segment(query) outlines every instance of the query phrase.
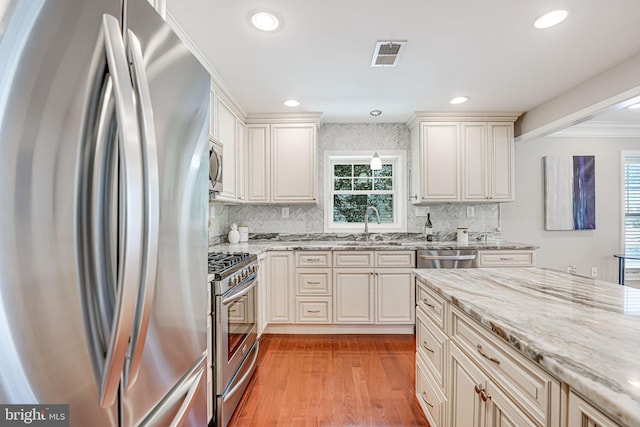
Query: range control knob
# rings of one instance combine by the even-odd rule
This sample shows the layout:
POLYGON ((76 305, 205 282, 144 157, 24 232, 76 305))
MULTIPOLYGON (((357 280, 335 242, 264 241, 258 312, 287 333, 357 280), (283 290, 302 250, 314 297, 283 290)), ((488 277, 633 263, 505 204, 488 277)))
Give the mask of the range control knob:
POLYGON ((249 272, 248 268, 244 268, 246 269, 243 269, 241 273, 243 279, 244 278, 245 278, 249 276, 249 272))

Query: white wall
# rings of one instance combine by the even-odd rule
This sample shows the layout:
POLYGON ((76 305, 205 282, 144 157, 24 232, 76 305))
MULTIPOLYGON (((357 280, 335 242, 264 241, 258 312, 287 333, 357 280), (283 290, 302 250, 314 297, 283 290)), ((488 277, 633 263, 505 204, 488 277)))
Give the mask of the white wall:
POLYGON ((640 150, 640 138, 583 138, 547 137, 516 143, 515 155, 516 159, 516 202, 502 204, 501 214, 502 236, 505 240, 520 241, 534 244, 540 247, 537 252, 537 266, 555 268, 565 271, 569 265, 576 265, 578 274, 590 276, 592 267, 597 267, 601 279, 617 282, 617 261, 612 255, 621 251, 620 221, 622 197, 620 178, 620 150, 640 150), (544 218, 543 157, 549 155, 595 155, 596 215, 596 230, 562 231, 544 231, 544 218))

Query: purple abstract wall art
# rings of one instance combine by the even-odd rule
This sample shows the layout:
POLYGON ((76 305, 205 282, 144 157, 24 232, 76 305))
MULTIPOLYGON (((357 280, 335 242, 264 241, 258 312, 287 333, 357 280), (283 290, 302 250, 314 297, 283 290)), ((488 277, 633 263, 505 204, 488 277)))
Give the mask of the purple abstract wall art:
POLYGON ((595 229, 596 224, 595 209, 595 156, 546 156, 544 160, 545 182, 545 230, 588 230, 595 229))

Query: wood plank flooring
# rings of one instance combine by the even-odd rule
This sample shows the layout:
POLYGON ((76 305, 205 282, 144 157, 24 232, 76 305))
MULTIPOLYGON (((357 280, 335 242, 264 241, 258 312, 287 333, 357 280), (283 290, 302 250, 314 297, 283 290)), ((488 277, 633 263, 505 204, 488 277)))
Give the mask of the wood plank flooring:
POLYGON ((263 335, 260 344, 259 366, 228 427, 251 426, 429 426, 415 397, 415 339, 413 335, 285 335, 263 335))

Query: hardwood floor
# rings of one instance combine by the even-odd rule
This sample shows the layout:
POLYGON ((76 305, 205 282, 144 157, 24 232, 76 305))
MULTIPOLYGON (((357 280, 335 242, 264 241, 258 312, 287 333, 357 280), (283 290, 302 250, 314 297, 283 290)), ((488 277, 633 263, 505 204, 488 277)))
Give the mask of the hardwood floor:
POLYGON ((415 339, 413 335, 263 335, 260 344, 259 366, 228 427, 249 426, 429 426, 415 397, 415 339))

